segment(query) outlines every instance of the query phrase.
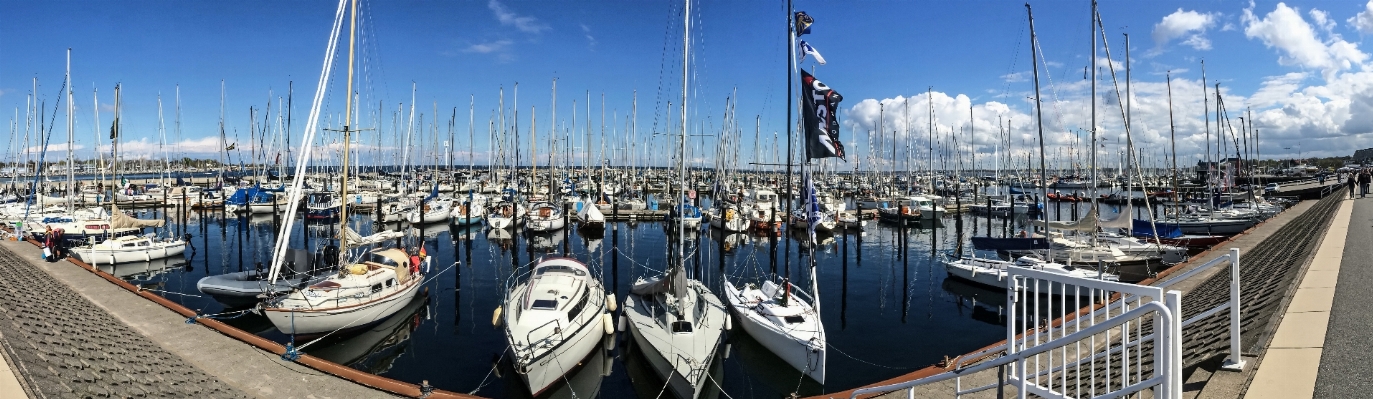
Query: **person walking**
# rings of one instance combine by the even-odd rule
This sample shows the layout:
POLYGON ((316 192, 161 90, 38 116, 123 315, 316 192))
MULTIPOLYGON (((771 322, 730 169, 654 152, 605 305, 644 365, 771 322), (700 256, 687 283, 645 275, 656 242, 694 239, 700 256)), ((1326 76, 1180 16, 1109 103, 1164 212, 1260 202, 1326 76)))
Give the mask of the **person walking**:
POLYGON ((1373 183, 1373 175, 1370 175, 1370 171, 1368 169, 1364 169, 1359 173, 1360 198, 1364 198, 1367 195, 1370 183, 1373 183))
POLYGON ((1356 183, 1356 174, 1351 171, 1347 176, 1346 183, 1348 190, 1349 195, 1349 199, 1355 199, 1356 183))

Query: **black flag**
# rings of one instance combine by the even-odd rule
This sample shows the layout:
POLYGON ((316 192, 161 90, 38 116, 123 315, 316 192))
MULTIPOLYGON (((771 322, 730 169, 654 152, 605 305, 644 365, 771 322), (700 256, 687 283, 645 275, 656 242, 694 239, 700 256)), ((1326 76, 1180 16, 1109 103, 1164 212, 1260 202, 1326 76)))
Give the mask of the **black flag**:
POLYGON ((118 123, 118 118, 115 118, 115 119, 111 126, 110 133, 110 139, 116 139, 118 135, 118 131, 117 128, 119 121, 118 123))
POLYGON ((839 138, 839 122, 837 114, 838 104, 842 99, 841 95, 802 69, 802 90, 803 114, 806 136, 807 159, 835 157, 845 158, 844 148, 839 138))

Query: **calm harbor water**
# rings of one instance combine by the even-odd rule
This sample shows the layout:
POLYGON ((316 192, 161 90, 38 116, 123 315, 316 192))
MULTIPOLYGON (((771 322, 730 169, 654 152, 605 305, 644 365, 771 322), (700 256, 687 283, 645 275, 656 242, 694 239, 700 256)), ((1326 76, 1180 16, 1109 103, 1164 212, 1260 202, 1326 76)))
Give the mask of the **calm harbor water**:
MULTIPOLYGON (((821 308, 829 343, 828 380, 823 386, 803 377, 737 328, 728 335, 729 353, 713 375, 728 396, 776 398, 796 391, 803 395, 842 390, 896 376, 998 341, 1004 337, 1004 292, 948 279, 937 258, 956 249, 958 226, 961 222, 964 236, 988 234, 986 216, 961 215, 905 230, 905 257, 901 257, 902 237, 897 228, 870 221, 865 233, 821 234, 815 253, 821 308)), ((506 348, 502 330, 491 325, 493 310, 501 303, 506 280, 543 254, 568 252, 600 273, 621 302, 635 278, 664 270, 675 236, 660 222, 622 222, 608 225, 602 238, 583 236, 575 228, 548 234, 491 232, 477 226, 462 228, 439 224, 403 229, 420 235, 429 254, 436 257, 425 292, 398 314, 369 329, 330 336, 304 351, 351 367, 413 383, 427 380, 438 388, 493 397, 529 396, 509 367, 492 370, 506 348)), ((203 277, 269 264, 278 221, 271 215, 223 218, 218 211, 191 214, 184 222, 169 224, 167 235, 183 229, 193 244, 185 259, 102 268, 204 314, 225 313, 223 306, 198 292, 194 284, 203 277)), ((808 258, 801 236, 763 237, 741 234, 724 235, 707 229, 687 234, 687 269, 720 293, 721 276, 737 281, 756 280, 773 272, 789 274, 799 287, 809 287, 808 258)), ((654 397, 663 386, 623 332, 588 359, 555 396, 575 397, 654 397)), ((314 248, 333 236, 337 225, 297 222, 291 247, 314 248)), ((279 342, 290 341, 264 318, 250 313, 226 322, 279 342)), ((373 230, 372 215, 355 215, 349 224, 364 236, 373 230)), ((991 219, 992 234, 1000 236, 1004 225, 1002 219, 991 219)), ((160 217, 160 210, 144 210, 142 218, 160 217)))

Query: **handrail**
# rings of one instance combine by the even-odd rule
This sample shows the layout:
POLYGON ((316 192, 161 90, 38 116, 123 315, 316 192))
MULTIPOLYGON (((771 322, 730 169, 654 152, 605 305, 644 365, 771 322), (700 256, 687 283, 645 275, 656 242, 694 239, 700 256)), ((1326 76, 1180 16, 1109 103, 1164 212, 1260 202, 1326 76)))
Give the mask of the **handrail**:
MULTIPOLYGON (((1059 346, 1049 345, 1039 345, 1017 352, 1008 354, 997 359, 968 368, 949 371, 925 378, 893 384, 856 389, 850 395, 850 399, 856 399, 860 395, 890 392, 943 381, 961 376, 1011 364, 1053 350, 1059 349, 1059 346)), ((1059 338, 1058 341, 1073 343, 1104 332, 1139 318, 1151 312, 1158 312, 1163 329, 1159 331, 1170 331, 1175 321, 1170 310, 1159 301, 1145 303, 1102 323, 1099 323, 1059 338)), ((1155 380, 1149 379, 1144 382, 1155 380)))

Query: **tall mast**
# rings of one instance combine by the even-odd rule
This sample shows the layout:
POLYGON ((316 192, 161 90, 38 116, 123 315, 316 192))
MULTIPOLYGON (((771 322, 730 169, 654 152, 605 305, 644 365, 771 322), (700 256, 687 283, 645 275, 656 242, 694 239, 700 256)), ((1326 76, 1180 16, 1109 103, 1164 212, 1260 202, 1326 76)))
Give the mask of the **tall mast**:
POLYGON ((1170 173, 1173 192, 1173 199, 1176 204, 1178 197, 1177 188, 1177 167, 1176 148, 1175 127, 1173 117, 1171 90, 1171 70, 1166 75, 1166 86, 1168 95, 1170 128, 1170 137, 1172 156, 1172 168, 1170 173))
POLYGON ((68 135, 67 154, 67 169, 68 179, 66 193, 68 209, 73 209, 72 204, 74 193, 73 188, 75 180, 74 177, 73 149, 74 141, 74 115, 73 92, 70 74, 70 69, 71 49, 67 48, 66 78, 67 94, 67 131, 68 135))
MULTIPOLYGON (((677 184, 681 186, 678 196, 687 191, 687 69, 691 54, 691 0, 687 0, 682 11, 682 116, 681 120, 682 130, 682 136, 677 138, 681 151, 677 158, 677 184)), ((687 255, 684 248, 688 246, 685 242, 687 235, 687 223, 681 220, 686 216, 681 213, 681 204, 678 204, 677 218, 677 262, 682 268, 682 274, 687 268, 687 255)), ((677 305, 685 308, 684 297, 681 292, 673 292, 677 297, 677 305)), ((788 143, 787 157, 791 156, 791 148, 788 143)), ((681 202, 681 197, 677 197, 673 202, 681 202)))
POLYGON ((1091 90, 1090 94, 1091 102, 1091 137, 1090 146, 1091 188, 1090 192, 1091 200, 1091 211, 1096 221, 1098 175, 1097 158, 1097 118, 1096 108, 1097 60, 1097 30, 1098 26, 1097 19, 1097 1, 1093 0, 1091 4, 1091 33, 1092 37, 1091 64, 1091 90))
MULTIPOLYGON (((346 205, 340 207, 339 233, 341 238, 347 230, 348 208, 346 204, 348 195, 348 171, 350 159, 349 149, 351 140, 351 131, 353 104, 353 81, 355 57, 355 44, 357 13, 357 0, 351 0, 350 29, 347 84, 345 93, 346 99, 345 116, 343 130, 343 151, 341 189, 341 197, 346 205)), ((347 259, 347 239, 339 238, 340 267, 344 265, 347 259)))
POLYGON ((1206 144, 1206 154, 1204 158, 1206 162, 1207 168, 1206 182, 1208 210, 1215 205, 1211 199, 1212 183, 1214 177, 1214 173, 1219 171, 1218 162, 1216 165, 1216 171, 1212 171, 1211 157, 1209 95, 1205 70, 1204 58, 1201 62, 1203 97, 1203 102, 1204 110, 1203 115, 1205 122, 1204 136, 1206 144))
MULTIPOLYGON (((1040 153, 1040 183, 1041 193, 1044 203, 1047 204, 1048 196, 1047 171, 1045 156, 1045 143, 1043 129, 1042 105, 1038 75, 1038 64, 1039 60, 1037 40, 1037 36, 1034 27, 1032 10, 1030 5, 1026 2, 1027 13, 1031 36, 1032 58, 1032 69, 1034 78, 1036 118, 1037 123, 1040 153)), ((1051 261, 1054 257, 1051 245, 1045 258, 1051 261)), ((1047 221, 1047 205, 1039 212, 1047 221)), ((1045 237, 1048 238, 1048 232, 1046 226, 1045 237)))

